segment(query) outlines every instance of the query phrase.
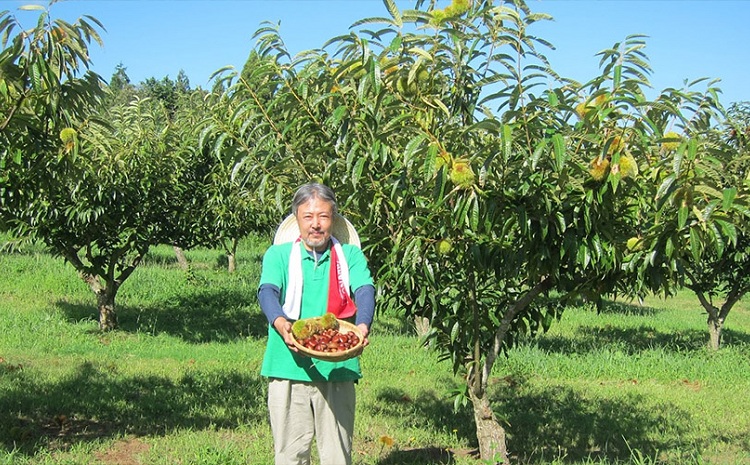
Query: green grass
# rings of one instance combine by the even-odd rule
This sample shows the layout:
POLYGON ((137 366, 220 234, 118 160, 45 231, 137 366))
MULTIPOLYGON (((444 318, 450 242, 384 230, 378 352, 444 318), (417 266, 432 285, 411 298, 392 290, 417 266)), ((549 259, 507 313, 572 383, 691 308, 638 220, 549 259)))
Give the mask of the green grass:
MULTIPOLYGON (((188 251, 191 271, 179 270, 170 247, 157 247, 121 289, 117 301, 121 330, 104 334, 98 332, 93 295, 67 264, 37 249, 0 254, 0 464, 272 464, 272 442, 266 418, 266 382, 258 374, 265 344, 266 327, 255 298, 263 242, 243 242, 236 273, 228 275, 221 253, 211 250, 188 251)), ((744 300, 728 316, 723 349, 716 354, 705 349, 708 336, 703 312, 688 292, 668 300, 650 299, 641 306, 624 302, 608 303, 600 314, 587 308, 569 308, 547 334, 525 341, 495 366, 490 394, 495 411, 508 427, 508 446, 517 463, 532 464, 750 464, 750 417, 746 412, 750 389, 750 308, 744 300)), ((354 463, 383 465, 478 464, 473 420, 470 410, 454 411, 450 392, 462 385, 435 353, 424 348, 397 315, 378 315, 369 347, 362 358, 365 377, 359 384, 354 463)))

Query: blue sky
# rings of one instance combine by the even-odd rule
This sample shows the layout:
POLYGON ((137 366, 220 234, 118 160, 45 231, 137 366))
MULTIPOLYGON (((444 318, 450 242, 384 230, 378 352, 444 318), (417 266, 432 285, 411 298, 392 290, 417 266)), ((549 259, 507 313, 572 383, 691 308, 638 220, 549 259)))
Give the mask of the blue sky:
MULTIPOLYGON (((52 17, 72 21, 85 14, 97 17, 107 30, 103 32, 104 47, 92 47, 93 70, 109 80, 118 63, 123 63, 132 82, 137 83, 149 77, 174 79, 181 69, 186 72, 193 87, 208 85, 209 75, 228 64, 240 68, 255 44, 251 36, 264 20, 279 22, 282 37, 292 53, 322 46, 328 38, 348 33, 350 24, 361 18, 387 15, 382 0, 64 0, 51 6, 52 17)), ((722 101, 725 105, 735 101, 750 101, 750 87, 746 83, 750 74, 750 26, 750 0, 526 0, 532 11, 551 14, 555 20, 537 24, 530 32, 551 42, 557 49, 546 52, 555 70, 562 75, 584 81, 598 74, 597 53, 632 34, 648 35, 646 50, 653 72, 650 80, 657 91, 667 87, 682 87, 685 81, 704 77, 721 79, 722 101)), ((11 10, 29 27, 36 16, 17 11, 18 6, 31 3, 48 4, 34 0, 0 0, 0 10, 11 10)), ((413 8, 414 0, 397 0, 400 9, 413 8)), ((447 5, 449 0, 440 0, 439 6, 447 5)))

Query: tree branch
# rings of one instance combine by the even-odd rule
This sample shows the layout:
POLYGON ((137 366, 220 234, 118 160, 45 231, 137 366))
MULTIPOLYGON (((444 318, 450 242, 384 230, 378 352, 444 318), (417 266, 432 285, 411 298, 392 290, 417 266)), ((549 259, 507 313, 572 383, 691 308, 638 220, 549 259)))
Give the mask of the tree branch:
POLYGON ((528 307, 535 298, 543 292, 550 290, 554 282, 550 276, 544 278, 513 304, 512 304, 504 314, 499 327, 495 333, 493 349, 486 357, 483 366, 481 377, 481 391, 485 390, 493 366, 502 348, 511 324, 515 317, 522 311, 528 307))
POLYGON ((719 314, 719 309, 712 304, 706 297, 704 292, 698 290, 696 285, 697 281, 693 275, 689 270, 684 270, 691 284, 689 287, 696 295, 703 308, 708 312, 712 319, 718 318, 719 314))

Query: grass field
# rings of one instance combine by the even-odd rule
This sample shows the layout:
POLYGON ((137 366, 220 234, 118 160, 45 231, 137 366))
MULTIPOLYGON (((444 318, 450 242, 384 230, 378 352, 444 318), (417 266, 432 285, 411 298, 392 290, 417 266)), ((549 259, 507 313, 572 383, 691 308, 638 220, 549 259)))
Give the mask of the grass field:
MULTIPOLYGON (((264 243, 246 241, 238 258, 238 272, 227 275, 220 253, 209 250, 188 251, 192 271, 180 271, 170 248, 157 247, 121 289, 117 301, 121 330, 105 334, 98 332, 94 297, 69 265, 34 248, 18 253, 0 255, 0 464, 272 464, 272 443, 266 419, 265 380, 258 375, 267 329, 254 297, 264 243)), ((722 350, 714 354, 705 348, 708 336, 703 312, 689 292, 667 300, 651 299, 640 305, 623 302, 609 303, 600 314, 587 308, 569 308, 548 334, 526 341, 497 364, 493 375, 491 396, 496 412, 507 426, 509 448, 517 464, 750 464, 750 306, 743 300, 728 317, 722 350)), ((462 385, 447 363, 437 362, 437 354, 421 347, 410 326, 397 315, 378 315, 362 364, 366 376, 358 386, 358 409, 355 436, 355 464, 478 464, 472 416, 468 408, 455 412, 450 393, 462 385)))

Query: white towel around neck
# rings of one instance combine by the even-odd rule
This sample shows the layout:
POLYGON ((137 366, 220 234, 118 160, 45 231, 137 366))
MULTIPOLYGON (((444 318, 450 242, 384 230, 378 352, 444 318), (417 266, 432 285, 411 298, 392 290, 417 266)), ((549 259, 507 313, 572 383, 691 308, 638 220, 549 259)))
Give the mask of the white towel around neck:
MULTIPOLYGON (((303 282, 302 261, 302 253, 301 238, 298 238, 293 244, 290 255, 288 267, 288 281, 282 310, 289 319, 296 320, 300 318, 303 282)), ((335 249, 340 265, 339 269, 341 270, 339 278, 348 294, 350 294, 349 287, 350 283, 349 274, 349 268, 345 258, 341 244, 335 237, 331 236, 331 240, 335 249)), ((329 283, 330 286, 335 283, 329 283)))

